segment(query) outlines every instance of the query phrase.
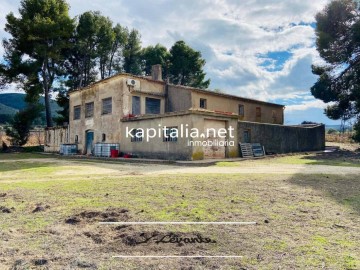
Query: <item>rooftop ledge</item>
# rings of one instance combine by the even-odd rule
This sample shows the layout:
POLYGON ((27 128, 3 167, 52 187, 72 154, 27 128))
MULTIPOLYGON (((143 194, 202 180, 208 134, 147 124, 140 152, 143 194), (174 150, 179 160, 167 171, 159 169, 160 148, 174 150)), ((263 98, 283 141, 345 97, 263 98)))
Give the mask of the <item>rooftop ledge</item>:
POLYGON ((186 111, 174 112, 170 112, 163 114, 141 115, 125 117, 120 120, 123 122, 137 121, 141 120, 154 119, 168 117, 177 116, 181 116, 193 114, 211 116, 216 117, 229 118, 239 120, 241 120, 243 117, 233 113, 217 111, 213 111, 204 109, 190 109, 186 111))

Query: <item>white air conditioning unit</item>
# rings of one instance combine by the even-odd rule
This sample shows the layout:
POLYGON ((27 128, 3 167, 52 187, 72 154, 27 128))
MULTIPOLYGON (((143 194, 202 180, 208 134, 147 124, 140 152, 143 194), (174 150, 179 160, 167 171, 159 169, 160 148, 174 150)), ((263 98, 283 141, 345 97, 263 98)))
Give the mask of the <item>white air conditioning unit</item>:
POLYGON ((140 81, 138 80, 131 79, 127 79, 126 84, 131 87, 133 88, 131 89, 129 90, 140 90, 140 81))

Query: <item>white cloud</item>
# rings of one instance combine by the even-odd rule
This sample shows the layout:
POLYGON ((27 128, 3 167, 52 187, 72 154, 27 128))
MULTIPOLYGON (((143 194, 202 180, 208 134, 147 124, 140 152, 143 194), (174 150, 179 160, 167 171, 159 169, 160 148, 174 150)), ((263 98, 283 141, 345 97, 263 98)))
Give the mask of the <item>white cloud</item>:
POLYGON ((300 111, 305 111, 311 108, 324 109, 329 105, 331 105, 325 103, 320 100, 315 100, 311 101, 306 101, 299 104, 294 105, 290 105, 286 106, 286 110, 287 112, 300 111))
MULTIPOLYGON (((229 93, 265 100, 289 99, 300 98, 299 105, 289 105, 286 110, 296 110, 313 106, 322 107, 322 102, 304 98, 317 78, 311 74, 311 63, 320 61, 314 46, 315 33, 310 24, 314 22, 314 15, 324 7, 328 0, 241 0, 184 0, 180 1, 158 0, 149 1, 141 0, 128 1, 124 0, 94 0, 85 2, 81 0, 68 0, 71 7, 71 15, 75 16, 89 10, 100 10, 102 14, 110 17, 113 21, 129 27, 138 29, 142 35, 143 46, 152 45, 159 43, 163 44, 169 48, 175 41, 182 39, 196 49, 201 51, 207 62, 206 69, 207 75, 212 80, 211 88, 219 88, 229 93), (260 64, 263 60, 257 56, 278 51, 286 51, 291 52, 291 57, 285 62, 280 70, 270 71, 260 64)), ((1 5, 0 19, 1 29, 5 23, 5 15, 11 11, 16 12, 19 6, 19 0, 15 1, 5 0, 1 5)), ((6 34, 1 30, 0 34, 3 38, 6 34)))

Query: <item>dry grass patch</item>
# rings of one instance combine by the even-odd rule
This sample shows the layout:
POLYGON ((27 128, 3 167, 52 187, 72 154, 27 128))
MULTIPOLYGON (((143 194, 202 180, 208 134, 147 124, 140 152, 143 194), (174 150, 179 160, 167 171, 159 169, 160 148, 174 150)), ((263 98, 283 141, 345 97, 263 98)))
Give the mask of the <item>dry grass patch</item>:
MULTIPOLYGON (((0 206, 10 209, 10 213, 0 213, 0 269, 98 269, 301 269, 356 269, 360 267, 359 248, 360 182, 357 176, 315 175, 198 174, 121 176, 104 173, 83 175, 83 169, 88 163, 74 162, 73 166, 78 167, 79 175, 74 170, 72 175, 65 176, 56 174, 64 168, 55 163, 36 160, 33 168, 27 166, 29 160, 21 162, 15 159, 11 173, 17 176, 12 180, 1 178, 4 174, 8 175, 9 170, 0 166, 0 206), (133 226, 99 225, 99 221, 256 221, 259 225, 253 226, 196 225, 188 226, 169 225, 165 226, 133 226), (242 259, 180 259, 116 259, 111 257, 117 255, 241 255, 242 259), (216 242, 206 243, 156 243, 159 239, 170 234, 175 238, 208 238, 216 242), (40 167, 50 173, 37 173, 40 167), (33 211, 40 206, 41 211, 33 211)), ((107 168, 107 164, 93 162, 91 166, 102 169, 107 168)))

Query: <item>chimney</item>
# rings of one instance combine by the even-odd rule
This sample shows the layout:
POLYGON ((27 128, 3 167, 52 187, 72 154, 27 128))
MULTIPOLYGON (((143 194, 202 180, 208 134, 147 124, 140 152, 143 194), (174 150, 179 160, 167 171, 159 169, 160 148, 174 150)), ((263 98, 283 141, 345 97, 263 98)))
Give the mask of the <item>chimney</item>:
POLYGON ((152 68, 151 73, 152 79, 158 81, 162 81, 162 66, 159 64, 155 65, 153 65, 152 68))

